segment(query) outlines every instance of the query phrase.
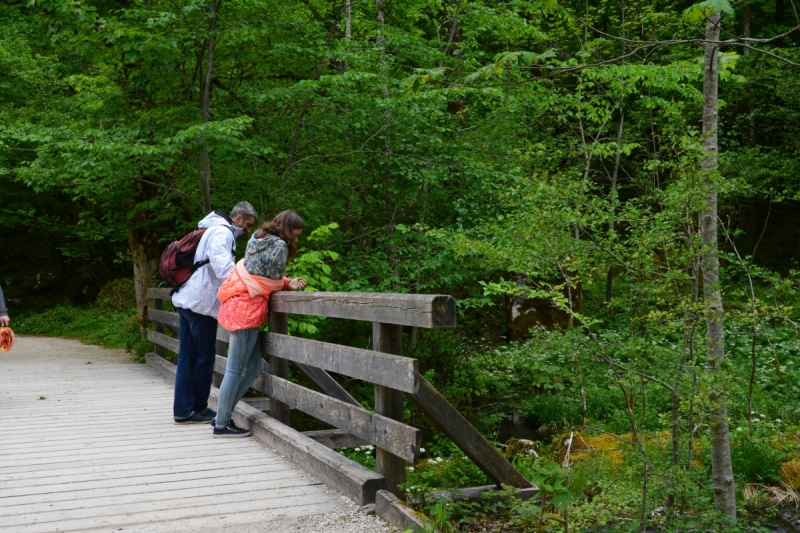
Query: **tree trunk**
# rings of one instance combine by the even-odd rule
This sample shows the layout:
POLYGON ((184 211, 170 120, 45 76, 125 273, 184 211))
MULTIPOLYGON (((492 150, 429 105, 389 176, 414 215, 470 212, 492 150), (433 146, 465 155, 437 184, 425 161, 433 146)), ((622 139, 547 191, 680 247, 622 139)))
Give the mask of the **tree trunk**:
POLYGON ((352 9, 351 11, 352 0, 345 0, 345 38, 350 40, 351 36, 352 9))
MULTIPOLYGON (((751 148, 756 146, 756 127, 754 113, 754 99, 751 93, 748 99, 748 144, 751 148)), ((751 38, 751 8, 749 3, 745 5, 743 13, 744 23, 744 38, 751 38)), ((750 51, 750 46, 745 46, 743 50, 743 55, 749 55, 750 51)))
MULTIPOLYGON (((621 160, 621 152, 622 138, 625 116, 625 97, 624 92, 620 97, 619 109, 620 113, 616 142, 616 146, 615 163, 611 181, 610 191, 611 211, 611 218, 609 222, 609 235, 613 234, 615 227, 615 220, 614 222, 617 194, 617 184, 618 176, 621 160)), ((610 303, 613 291, 614 269, 614 265, 611 265, 608 270, 606 284, 606 292, 605 301, 610 303)), ((622 47, 622 55, 624 56, 626 52, 625 40, 625 1, 623 0, 621 7, 622 47)), ((624 57, 621 61, 621 66, 625 65, 624 57)))
MULTIPOLYGON (((211 121, 211 89, 213 77, 213 64, 215 44, 215 33, 217 25, 218 11, 222 0, 210 0, 208 6, 211 17, 209 24, 209 33, 207 45, 205 77, 201 79, 200 110, 204 124, 211 121)), ((204 140, 201 154, 200 177, 201 194, 205 213, 211 212, 210 190, 211 180, 210 158, 208 151, 208 144, 204 140)))
MULTIPOLYGON (((131 228, 127 239, 131 251, 134 273, 135 293, 137 305, 138 320, 142 336, 145 336, 149 321, 147 317, 149 309, 146 294, 157 271, 160 252, 156 232, 152 225, 147 224, 149 217, 147 213, 141 211, 136 213, 131 223, 131 228)), ((137 193, 137 198, 130 207, 132 211, 136 204, 151 198, 147 190, 147 185, 140 183, 136 183, 137 193)))
MULTIPOLYGON (((724 359, 725 353, 723 319, 724 313, 720 282, 717 227, 718 211, 718 193, 715 174, 717 166, 718 140, 718 58, 721 14, 714 14, 709 17, 705 32, 703 93, 704 97, 703 114, 703 148, 705 153, 702 165, 708 189, 705 208, 700 212, 700 225, 703 248, 702 259, 704 303, 706 324, 707 370, 711 373, 719 371, 718 366, 724 359)), ((715 506, 724 515, 736 518, 735 482, 732 470, 726 393, 713 383, 709 395, 711 405, 710 414, 710 430, 712 453, 712 475, 715 506)))

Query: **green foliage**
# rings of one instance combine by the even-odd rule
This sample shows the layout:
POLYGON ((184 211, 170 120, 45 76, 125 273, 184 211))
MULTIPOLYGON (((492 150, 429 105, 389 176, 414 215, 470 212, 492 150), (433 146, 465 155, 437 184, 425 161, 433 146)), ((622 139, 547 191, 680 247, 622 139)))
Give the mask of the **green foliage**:
POLYGON ((740 481, 751 483, 770 484, 777 484, 781 481, 780 470, 781 465, 788 459, 785 454, 759 439, 749 437, 743 432, 736 432, 732 440, 731 457, 734 473, 740 481))
MULTIPOLYGON (((454 294, 460 325, 455 331, 408 331, 405 354, 417 358, 426 377, 488 438, 500 439, 500 426, 513 412, 544 450, 553 431, 580 425, 625 436, 646 435, 644 449, 626 446, 618 464, 592 451, 565 472, 561 457, 515 458, 517 466, 546 487, 543 498, 496 509, 522 528, 557 528, 564 509, 576 527, 638 527, 645 453, 651 475, 645 517, 655 522, 667 519, 656 511, 673 498, 681 507, 675 528, 729 528, 714 512, 708 471, 690 465, 707 460, 711 389, 725 390, 734 434, 736 472, 741 479, 774 483, 783 439, 800 421, 800 367, 796 203, 800 196, 798 71, 755 50, 721 49, 720 53, 719 166, 714 174, 703 171, 702 62, 697 30, 711 14, 723 14, 724 32, 742 36, 747 12, 752 36, 765 39, 794 27, 794 13, 782 4, 750 3, 735 11, 729 0, 709 0, 690 6, 661 2, 625 6, 608 2, 412 0, 387 4, 380 28, 373 3, 351 3, 350 35, 345 36, 342 3, 226 0, 219 12, 208 113, 200 109, 212 17, 205 0, 129 0, 41 0, 0 4, 0 256, 0 277, 19 333, 68 335, 110 346, 142 350, 129 281, 107 282, 119 278, 149 279, 164 244, 187 232, 204 214, 199 176, 207 155, 211 174, 210 205, 225 210, 245 198, 266 218, 294 207, 315 230, 301 237, 301 248, 287 275, 306 277, 310 290, 454 294), (714 190, 719 191, 726 362, 713 375, 706 372, 699 213, 714 190), (672 412, 677 413, 678 466, 671 461, 672 412)), ((409 492, 487 483, 481 472, 446 438, 430 436, 428 456, 408 474, 409 492)), ((369 325, 291 316, 291 333, 368 348, 369 325)), ((798 31, 762 47, 798 63, 798 31)), ((372 386, 340 378, 364 406, 372 403, 372 386)), ((362 448, 341 452, 374 469, 374 449, 362 448)))
POLYGON ((693 5, 684 11, 684 18, 691 23, 696 23, 700 21, 705 21, 711 15, 719 13, 724 13, 729 15, 733 15, 734 11, 729 0, 707 0, 693 5))
POLYGON ((147 351, 151 351, 152 344, 140 336, 139 324, 135 319, 135 310, 117 310, 99 306, 79 306, 64 304, 40 313, 22 314, 14 320, 14 327, 17 334, 52 336, 75 338, 87 344, 94 344, 108 348, 125 349, 133 352, 140 360, 147 351))

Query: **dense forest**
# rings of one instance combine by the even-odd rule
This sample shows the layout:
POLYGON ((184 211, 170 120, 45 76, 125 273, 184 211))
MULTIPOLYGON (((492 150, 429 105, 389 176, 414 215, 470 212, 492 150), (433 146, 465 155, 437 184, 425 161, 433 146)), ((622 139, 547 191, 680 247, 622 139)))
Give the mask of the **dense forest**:
MULTIPOLYGON (((457 298, 459 327, 454 331, 407 331, 405 352, 419 359, 426 376, 542 490, 539 498, 488 506, 426 504, 427 490, 486 484, 483 474, 407 405, 407 418, 426 430, 426 460, 410 469, 406 488, 441 531, 494 531, 760 530, 773 519, 795 520, 785 506, 800 504, 800 247, 800 16, 793 0, 590 0, 5 0, 0 5, 0 279, 18 333, 71 335, 98 343, 148 351, 145 290, 158 284, 156 262, 166 244, 190 231, 207 212, 250 200, 264 220, 289 207, 304 216, 308 228, 289 272, 307 277, 313 290, 443 293, 457 298)), ((289 323, 294 334, 368 347, 369 325, 298 317, 289 323)), ((343 384, 369 408, 372 388, 342 378, 343 384)), ((341 451, 374 466, 372 449, 341 451)))

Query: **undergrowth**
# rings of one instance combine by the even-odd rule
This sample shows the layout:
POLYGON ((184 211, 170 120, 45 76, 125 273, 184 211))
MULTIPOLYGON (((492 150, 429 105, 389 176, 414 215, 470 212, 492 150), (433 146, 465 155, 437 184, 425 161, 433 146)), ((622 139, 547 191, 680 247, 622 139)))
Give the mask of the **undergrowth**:
POLYGON ((24 311, 13 317, 12 327, 19 335, 34 335, 64 337, 79 340, 85 344, 98 345, 102 347, 127 350, 135 354, 138 362, 143 362, 145 353, 152 350, 152 343, 141 337, 133 289, 133 280, 122 279, 111 282, 102 289, 96 302, 89 305, 62 304, 44 311, 24 311))

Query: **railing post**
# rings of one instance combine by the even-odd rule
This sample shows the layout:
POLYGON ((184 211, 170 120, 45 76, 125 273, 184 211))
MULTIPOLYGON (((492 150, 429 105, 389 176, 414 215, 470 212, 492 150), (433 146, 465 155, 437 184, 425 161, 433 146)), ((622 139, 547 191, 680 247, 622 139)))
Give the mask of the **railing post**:
MULTIPOLYGON (((376 454, 377 472, 386 478, 387 489, 401 497, 405 497, 397 486, 406 482, 405 460, 392 454, 385 450, 377 447, 376 454)), ((404 392, 376 384, 374 388, 375 392, 375 412, 399 422, 404 422, 404 392)), ((402 325, 397 325, 377 322, 373 322, 373 350, 402 356, 402 325)))
MULTIPOLYGON (((215 345, 215 353, 222 356, 227 357, 228 349, 228 343, 220 340, 216 340, 215 345)), ((223 377, 224 375, 214 371, 212 382, 213 386, 219 388, 221 385, 223 377)))
MULTIPOLYGON (((270 333, 288 334, 288 315, 285 313, 279 313, 270 311, 268 320, 270 333)), ((290 425, 290 410, 288 405, 271 398, 270 401, 270 416, 287 425, 290 425)), ((284 379, 288 379, 288 360, 269 355, 269 373, 276 376, 284 379)))
MULTIPOLYGON (((164 300, 156 298, 154 301, 154 309, 162 311, 164 310, 164 300)), ((164 357, 165 354, 164 347, 154 343, 154 350, 156 354, 161 357, 164 357)), ((160 322, 153 322, 154 326, 154 330, 159 333, 164 333, 164 324, 160 322)))

